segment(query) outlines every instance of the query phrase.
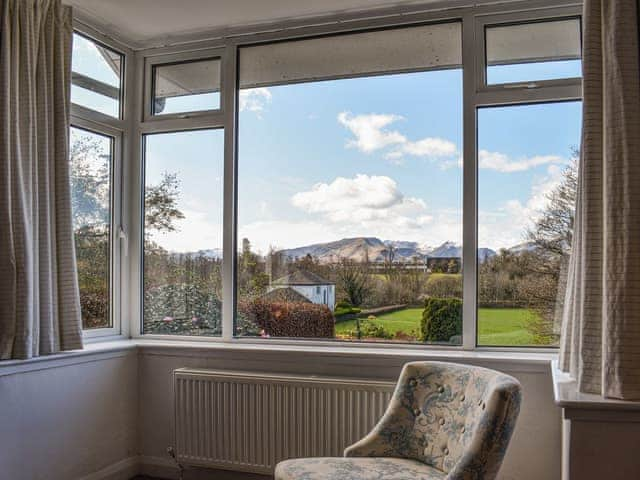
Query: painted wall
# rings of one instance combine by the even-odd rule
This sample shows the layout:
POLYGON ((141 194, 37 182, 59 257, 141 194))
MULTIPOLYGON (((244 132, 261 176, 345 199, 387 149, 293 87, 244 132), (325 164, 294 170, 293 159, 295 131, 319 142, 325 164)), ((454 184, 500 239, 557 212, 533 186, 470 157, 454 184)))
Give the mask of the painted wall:
MULTIPOLYGON (((403 363, 412 358, 387 355, 370 355, 348 358, 344 355, 314 354, 291 351, 283 352, 259 350, 253 351, 197 348, 170 348, 142 347, 140 354, 140 395, 140 453, 151 463, 161 463, 161 459, 166 458, 165 451, 172 442, 173 423, 172 370, 182 367, 192 367, 301 374, 308 374, 389 380, 396 380, 403 363)), ((502 363, 502 370, 517 377, 524 387, 524 399, 517 427, 499 478, 503 480, 558 480, 561 474, 561 413, 554 403, 550 368, 538 366, 534 369, 516 366, 507 370, 502 363)), ((473 361, 478 365, 500 368, 496 363, 473 361)))
POLYGON ((5 375, 0 370, 0 478, 15 480, 75 480, 136 455, 137 451, 137 357, 134 349, 109 355, 101 354, 94 358, 82 357, 75 364, 47 369, 46 361, 41 363, 41 369, 5 375))
MULTIPOLYGON (((258 347, 234 348, 214 348, 193 343, 182 345, 154 344, 150 342, 132 350, 113 352, 108 355, 80 357, 75 364, 5 375, 0 372, 0 477, 15 480, 95 480, 99 478, 122 479, 130 478, 124 472, 141 472, 168 478, 177 478, 177 473, 165 450, 173 443, 173 411, 172 370, 185 366, 219 369, 285 373, 385 380, 395 381, 405 361, 425 359, 424 355, 373 352, 365 348, 356 356, 342 352, 321 352, 310 354, 308 350, 287 348, 266 350, 258 347), (119 476, 101 475, 110 470, 119 476)), ((500 480, 555 480, 560 478, 561 450, 561 427, 560 410, 554 405, 549 367, 542 365, 469 358, 455 360, 500 369, 517 377, 524 386, 524 399, 518 424, 500 475, 500 480)), ((216 473, 216 478, 235 480, 252 480, 258 477, 234 472, 216 473)), ((190 471, 185 479, 210 478, 211 473, 190 471)), ((443 355, 433 353, 433 359, 454 360, 443 355)))
POLYGON ((326 304, 333 312, 335 305, 335 285, 329 285, 308 286, 304 285, 291 285, 290 287, 303 295, 313 303, 318 304, 326 304))

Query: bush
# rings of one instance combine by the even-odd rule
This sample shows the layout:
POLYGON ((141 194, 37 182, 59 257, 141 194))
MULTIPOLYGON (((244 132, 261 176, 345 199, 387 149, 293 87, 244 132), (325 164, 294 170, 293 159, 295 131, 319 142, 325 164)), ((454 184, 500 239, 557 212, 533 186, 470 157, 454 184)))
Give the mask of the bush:
POLYGON ((336 307, 334 311, 334 315, 337 317, 347 315, 353 315, 357 314, 361 312, 361 309, 357 307, 348 307, 336 306, 336 307))
POLYGON ((144 300, 144 327, 146 333, 160 333, 216 335, 221 333, 221 301, 206 286, 192 283, 175 283, 145 289, 144 300))
POLYGON ((462 297, 462 277, 458 274, 444 274, 440 275, 431 275, 425 285, 425 292, 428 297, 445 298, 458 298, 462 297))
POLYGON ((335 309, 348 309, 353 307, 353 306, 349 301, 345 300, 340 300, 342 301, 337 302, 335 306, 335 309))
POLYGON ((388 331, 381 325, 376 324, 369 321, 364 320, 360 322, 360 337, 358 337, 358 331, 354 330, 350 332, 350 336, 357 338, 370 338, 391 339, 395 336, 392 333, 388 331))
POLYGON ((107 327, 109 324, 108 310, 109 302, 107 291, 88 291, 80 288, 80 300, 83 324, 83 328, 88 328, 107 327))
POLYGON ((302 302, 269 302, 262 299, 255 299, 251 301, 239 302, 238 309, 239 314, 262 330, 265 336, 284 337, 329 338, 334 338, 335 321, 330 309, 325 305, 302 302))
POLYGON ((455 298, 430 298, 425 301, 425 305, 421 325, 421 340, 424 342, 449 342, 453 336, 462 335, 462 300, 455 298))

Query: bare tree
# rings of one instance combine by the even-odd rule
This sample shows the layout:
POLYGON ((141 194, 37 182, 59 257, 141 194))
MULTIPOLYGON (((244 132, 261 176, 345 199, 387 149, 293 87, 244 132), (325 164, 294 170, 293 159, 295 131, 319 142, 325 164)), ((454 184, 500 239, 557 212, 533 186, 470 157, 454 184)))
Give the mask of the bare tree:
POLYGON ((338 288, 347 301, 354 306, 360 306, 366 299, 370 292, 371 288, 369 274, 369 266, 368 261, 358 263, 344 258, 341 262, 337 272, 337 278, 338 288))

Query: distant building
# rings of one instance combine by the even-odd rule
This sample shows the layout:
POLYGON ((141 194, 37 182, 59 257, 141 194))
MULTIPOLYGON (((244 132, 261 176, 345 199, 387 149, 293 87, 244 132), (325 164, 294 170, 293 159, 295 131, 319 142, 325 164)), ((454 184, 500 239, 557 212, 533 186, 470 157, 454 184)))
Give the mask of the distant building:
POLYGON ((287 290, 292 290, 300 294, 309 301, 316 304, 324 304, 333 311, 335 306, 335 283, 329 281, 312 272, 304 270, 297 270, 290 274, 271 282, 267 293, 265 296, 269 297, 273 296, 277 298, 282 295, 291 296, 287 290))

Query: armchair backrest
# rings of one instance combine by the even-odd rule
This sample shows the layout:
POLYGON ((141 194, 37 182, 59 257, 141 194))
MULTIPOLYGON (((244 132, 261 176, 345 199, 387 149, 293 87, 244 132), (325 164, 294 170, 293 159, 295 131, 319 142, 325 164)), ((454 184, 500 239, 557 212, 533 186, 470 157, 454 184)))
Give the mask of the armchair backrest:
POLYGON ((412 362, 404 366, 393 397, 387 411, 373 432, 391 448, 387 455, 419 460, 448 474, 450 480, 493 479, 497 474, 518 416, 521 398, 521 388, 518 380, 499 372, 483 368, 442 362, 412 362))

